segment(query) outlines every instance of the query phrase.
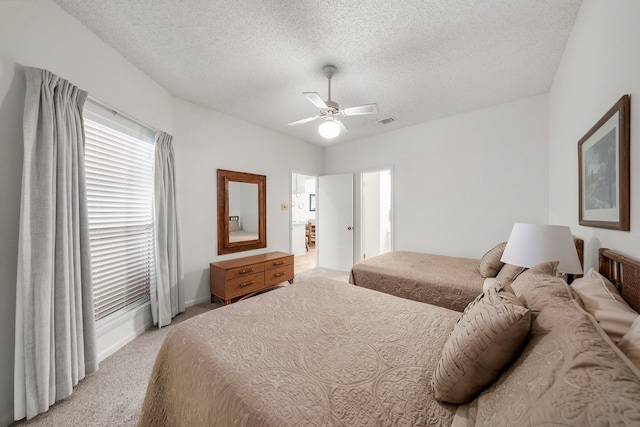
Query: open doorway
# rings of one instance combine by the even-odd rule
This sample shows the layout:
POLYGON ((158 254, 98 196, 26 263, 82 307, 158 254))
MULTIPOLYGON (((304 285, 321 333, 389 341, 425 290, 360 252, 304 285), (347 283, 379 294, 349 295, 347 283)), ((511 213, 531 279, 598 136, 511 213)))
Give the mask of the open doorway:
POLYGON ((362 173, 362 259, 370 258, 392 250, 392 196, 391 173, 390 169, 362 173))
POLYGON ((316 177, 299 173, 291 172, 291 252, 294 256, 294 267, 296 274, 312 269, 317 268, 316 233, 316 177))

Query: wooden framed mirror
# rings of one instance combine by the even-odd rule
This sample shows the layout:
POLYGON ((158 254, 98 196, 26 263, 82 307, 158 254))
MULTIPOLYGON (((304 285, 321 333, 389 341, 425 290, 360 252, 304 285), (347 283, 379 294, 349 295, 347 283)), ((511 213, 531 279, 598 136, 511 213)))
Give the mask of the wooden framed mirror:
POLYGON ((218 251, 219 255, 262 248, 266 248, 266 176, 240 172, 218 169, 217 176, 218 242, 218 251))

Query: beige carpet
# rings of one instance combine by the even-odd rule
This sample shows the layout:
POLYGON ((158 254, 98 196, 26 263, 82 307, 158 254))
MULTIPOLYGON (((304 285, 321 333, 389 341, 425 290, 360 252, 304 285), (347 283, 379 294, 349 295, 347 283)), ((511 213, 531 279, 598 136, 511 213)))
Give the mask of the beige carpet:
MULTIPOLYGON (((71 396, 57 403, 46 412, 28 421, 22 420, 11 425, 18 426, 102 427, 125 426, 135 426, 139 417, 142 403, 155 358, 166 335, 175 325, 192 317, 222 306, 218 302, 214 304, 204 303, 190 307, 183 313, 175 317, 170 325, 161 329, 152 328, 100 363, 99 371, 88 376, 80 382, 71 396)), ((347 282, 349 273, 345 272, 318 268, 295 275, 295 283, 301 283, 312 277, 324 277, 347 282)))

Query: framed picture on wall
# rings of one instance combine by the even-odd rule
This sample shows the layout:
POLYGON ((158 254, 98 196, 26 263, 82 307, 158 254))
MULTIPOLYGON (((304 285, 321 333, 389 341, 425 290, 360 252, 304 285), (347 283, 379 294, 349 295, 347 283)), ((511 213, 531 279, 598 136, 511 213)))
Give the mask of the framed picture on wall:
POLYGON ((589 131, 578 143, 579 183, 579 225, 606 228, 628 231, 630 226, 630 95, 624 95, 589 131))
POLYGON ((316 195, 314 194, 310 194, 309 199, 309 210, 312 211, 316 211, 316 204, 315 199, 316 195))

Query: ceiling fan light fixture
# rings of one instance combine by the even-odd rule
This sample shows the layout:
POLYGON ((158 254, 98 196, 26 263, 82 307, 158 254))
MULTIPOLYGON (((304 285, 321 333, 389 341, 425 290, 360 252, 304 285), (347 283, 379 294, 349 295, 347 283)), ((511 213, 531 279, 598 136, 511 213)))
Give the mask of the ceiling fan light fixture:
POLYGON ((332 139, 336 137, 340 134, 340 128, 339 124, 334 121, 333 118, 328 118, 318 127, 319 134, 323 137, 327 139, 332 139))

